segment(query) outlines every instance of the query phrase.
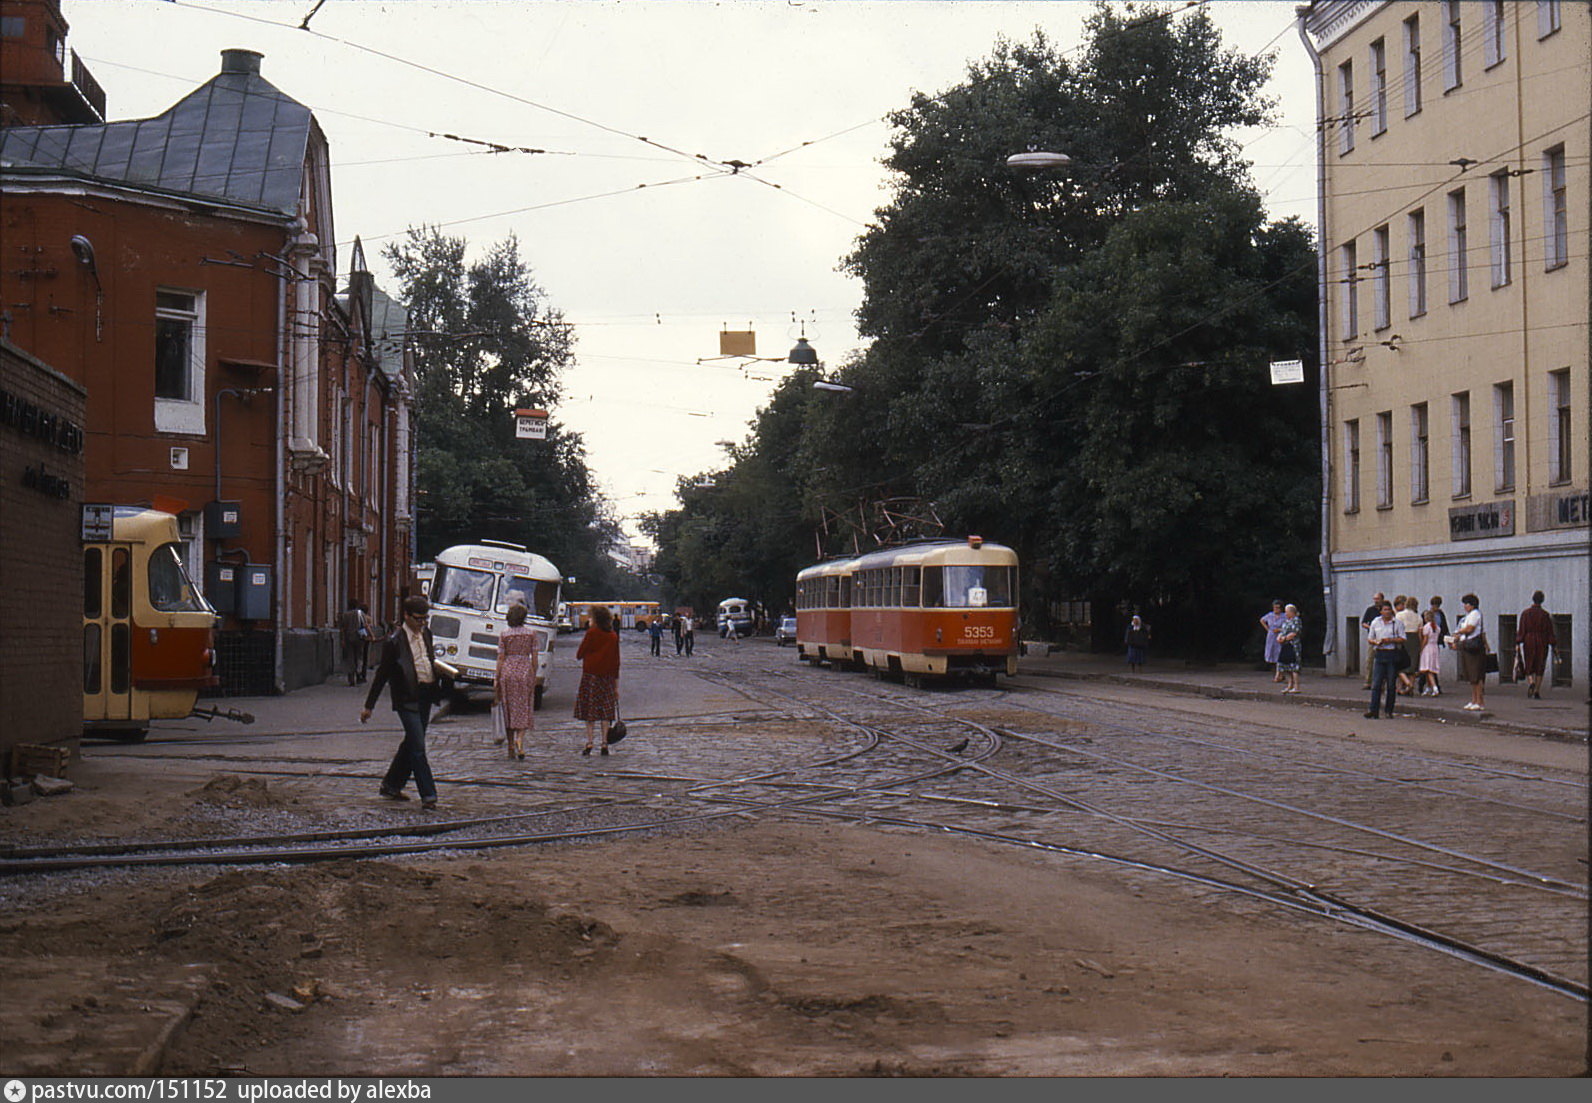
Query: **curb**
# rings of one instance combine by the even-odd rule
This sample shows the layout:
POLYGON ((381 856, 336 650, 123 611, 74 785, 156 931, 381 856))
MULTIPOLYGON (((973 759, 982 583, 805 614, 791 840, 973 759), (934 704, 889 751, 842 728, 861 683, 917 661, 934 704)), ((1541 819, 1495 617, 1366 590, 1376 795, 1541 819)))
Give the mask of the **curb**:
MULTIPOLYGON (((1228 686, 1215 686, 1161 679, 1075 671, 1025 668, 1020 665, 1018 675, 1079 681, 1091 681, 1131 687, 1144 687, 1219 700, 1228 699, 1283 702, 1288 700, 1275 693, 1228 686)), ((1587 744, 1587 734, 1577 730, 1527 725, 1496 719, 1491 712, 1452 714, 1433 711, 1428 707, 1399 704, 1398 717, 1479 726, 1498 733, 1534 737, 1568 743, 1587 744)), ((1293 704, 1308 704, 1347 711, 1363 712, 1366 702, 1303 693, 1291 696, 1293 704)))

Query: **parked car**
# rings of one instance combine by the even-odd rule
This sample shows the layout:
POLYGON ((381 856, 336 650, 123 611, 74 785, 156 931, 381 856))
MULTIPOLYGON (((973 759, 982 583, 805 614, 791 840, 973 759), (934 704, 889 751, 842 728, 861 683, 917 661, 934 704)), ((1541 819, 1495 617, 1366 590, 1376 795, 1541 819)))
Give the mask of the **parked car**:
POLYGON ((780 621, 774 633, 777 645, 784 646, 795 642, 797 635, 797 618, 793 616, 785 616, 780 621))

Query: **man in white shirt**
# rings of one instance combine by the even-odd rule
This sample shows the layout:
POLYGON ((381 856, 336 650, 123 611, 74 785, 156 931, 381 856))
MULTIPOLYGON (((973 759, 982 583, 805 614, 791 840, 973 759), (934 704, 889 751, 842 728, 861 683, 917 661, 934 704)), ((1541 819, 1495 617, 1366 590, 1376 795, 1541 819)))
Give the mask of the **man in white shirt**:
POLYGON ((1394 705, 1398 679, 1398 658, 1405 653, 1405 628, 1394 616, 1392 603, 1383 601, 1380 616, 1371 622, 1367 630, 1373 663, 1373 676, 1369 711, 1365 714, 1366 718, 1375 719, 1379 717, 1379 695, 1385 695, 1385 713, 1390 718, 1394 716, 1394 705))
POLYGON ((367 722, 383 687, 390 683, 392 704, 405 733, 379 789, 380 795, 393 800, 407 800, 403 790, 412 775, 425 810, 436 809, 437 793, 426 750, 425 739, 431 708, 443 691, 436 664, 432 660, 434 644, 428 624, 430 602, 423 596, 410 596, 403 601, 402 623, 383 643, 381 658, 360 714, 361 723, 367 722))

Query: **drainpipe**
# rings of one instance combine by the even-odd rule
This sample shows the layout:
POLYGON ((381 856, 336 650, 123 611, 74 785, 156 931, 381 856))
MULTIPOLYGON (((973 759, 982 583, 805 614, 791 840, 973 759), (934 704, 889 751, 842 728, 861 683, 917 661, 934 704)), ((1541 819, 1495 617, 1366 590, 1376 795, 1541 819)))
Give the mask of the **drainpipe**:
POLYGON ((273 670, 274 692, 279 695, 285 693, 283 634, 286 626, 287 550, 285 527, 286 469, 285 440, 288 386, 281 385, 289 352, 287 341, 288 296, 293 290, 291 269, 280 265, 277 272, 280 289, 278 308, 277 352, 276 423, 274 436, 276 493, 274 522, 275 536, 275 625, 273 649, 273 670))
POLYGON ((1328 343, 1327 264, 1326 152, 1326 130, 1320 123, 1325 111, 1323 68, 1320 55, 1311 42, 1306 28, 1309 6, 1296 7, 1296 29, 1314 68, 1317 116, 1318 302, 1318 330, 1321 492, 1320 497, 1320 563, 1325 621, 1323 643, 1323 656, 1333 656, 1337 650, 1338 600, 1333 589, 1334 574, 1331 555, 1331 417, 1328 343))

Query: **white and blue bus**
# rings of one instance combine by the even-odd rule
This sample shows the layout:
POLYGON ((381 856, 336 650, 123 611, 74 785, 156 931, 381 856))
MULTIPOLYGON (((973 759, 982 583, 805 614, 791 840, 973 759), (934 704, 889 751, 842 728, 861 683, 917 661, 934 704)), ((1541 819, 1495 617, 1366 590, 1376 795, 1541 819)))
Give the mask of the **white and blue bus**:
POLYGON ((505 615, 512 604, 523 603, 527 608, 526 625, 538 633, 538 672, 534 706, 541 707, 546 682, 551 673, 562 577, 551 561, 518 545, 492 541, 450 547, 436 556, 428 594, 431 605, 430 625, 437 655, 460 671, 454 683, 459 691, 492 686, 496 671, 498 635, 506 624, 505 615))

